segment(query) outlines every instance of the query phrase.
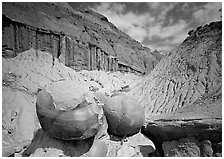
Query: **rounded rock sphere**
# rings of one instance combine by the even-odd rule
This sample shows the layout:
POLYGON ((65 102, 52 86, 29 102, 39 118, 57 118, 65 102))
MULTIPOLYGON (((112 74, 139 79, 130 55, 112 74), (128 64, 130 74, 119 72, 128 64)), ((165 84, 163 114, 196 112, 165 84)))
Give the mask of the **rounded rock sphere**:
POLYGON ((105 116, 106 116, 108 124, 108 131, 113 134, 117 136, 130 136, 135 134, 139 132, 139 131, 143 125, 145 120, 145 117, 143 109, 139 103, 135 100, 123 94, 118 94, 112 97, 109 97, 100 92, 96 92, 95 95, 98 99, 98 100, 104 104, 103 108, 105 116))

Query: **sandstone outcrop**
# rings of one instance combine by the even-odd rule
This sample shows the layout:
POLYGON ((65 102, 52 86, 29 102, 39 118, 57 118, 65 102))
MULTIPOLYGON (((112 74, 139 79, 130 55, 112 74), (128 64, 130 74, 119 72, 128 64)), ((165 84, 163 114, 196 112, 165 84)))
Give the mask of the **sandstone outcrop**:
MULTIPOLYGON (((206 95, 201 97, 197 101, 190 105, 179 109, 180 110, 169 113, 158 115, 153 117, 147 121, 147 126, 143 130, 144 134, 148 136, 155 144, 157 148, 161 150, 161 144, 165 141, 169 141, 176 140, 187 137, 195 137, 199 141, 208 140, 212 142, 212 146, 216 145, 222 141, 222 97, 221 90, 218 92, 214 92, 210 95, 206 95)), ((214 151, 218 153, 218 150, 214 151)))
POLYGON ((67 3, 3 3, 3 35, 4 57, 14 57, 19 53, 32 48, 50 52, 55 57, 59 57, 60 62, 76 70, 98 70, 111 71, 113 72, 118 70, 123 71, 141 73, 149 73, 162 58, 159 56, 155 56, 152 54, 150 49, 144 47, 138 42, 118 29, 102 15, 90 9, 83 9, 75 10, 67 3))

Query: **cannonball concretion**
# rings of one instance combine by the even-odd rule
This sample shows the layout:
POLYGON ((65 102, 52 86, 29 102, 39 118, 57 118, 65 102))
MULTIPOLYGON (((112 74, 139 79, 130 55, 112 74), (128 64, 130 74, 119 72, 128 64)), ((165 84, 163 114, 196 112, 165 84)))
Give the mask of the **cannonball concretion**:
POLYGON ((104 94, 100 92, 95 92, 94 94, 100 102, 104 104, 103 107, 104 113, 107 119, 108 125, 108 131, 113 134, 117 136, 130 136, 135 134, 139 132, 139 131, 143 125, 145 120, 145 117, 143 109, 139 103, 135 100, 123 94, 118 94, 114 96, 110 97, 109 97, 104 94))
MULTIPOLYGON (((79 85, 67 82, 61 82, 56 84, 50 85, 49 87, 45 88, 38 92, 36 104, 36 110, 37 114, 40 124, 44 131, 48 133, 52 137, 64 140, 80 140, 92 137, 96 135, 102 123, 101 119, 103 112, 102 107, 99 107, 95 101, 90 99, 88 96, 81 96, 73 92, 79 92, 76 90, 80 90, 79 93, 85 93, 85 88, 79 85)), ((89 91, 86 89, 86 93, 89 91)))

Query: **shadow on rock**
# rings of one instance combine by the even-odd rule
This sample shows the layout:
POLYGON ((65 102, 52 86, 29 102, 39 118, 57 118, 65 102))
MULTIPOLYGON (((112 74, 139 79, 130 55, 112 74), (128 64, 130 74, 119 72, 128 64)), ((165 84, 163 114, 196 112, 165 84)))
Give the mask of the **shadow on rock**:
POLYGON ((149 145, 138 145, 140 151, 143 157, 149 157, 149 155, 150 153, 155 151, 155 147, 154 149, 153 146, 149 145))
POLYGON ((22 156, 25 157, 29 156, 32 157, 64 157, 68 156, 73 157, 78 157, 88 152, 93 142, 93 138, 91 138, 84 140, 77 140, 65 141, 57 139, 54 138, 49 136, 46 132, 43 131, 43 129, 38 129, 34 138, 32 142, 27 149, 23 152, 22 156))

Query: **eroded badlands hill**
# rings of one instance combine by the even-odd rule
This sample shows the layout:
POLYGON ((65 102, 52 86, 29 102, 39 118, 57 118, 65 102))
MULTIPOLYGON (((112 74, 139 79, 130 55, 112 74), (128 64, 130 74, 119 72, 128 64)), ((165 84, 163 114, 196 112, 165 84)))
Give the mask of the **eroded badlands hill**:
MULTIPOLYGON (((77 141, 64 141, 52 138, 41 128, 36 113, 35 107, 38 90, 50 85, 66 82, 59 89, 60 96, 64 90, 70 95, 74 95, 74 100, 79 99, 84 92, 92 93, 96 90, 109 95, 129 86, 131 91, 123 93, 137 99, 144 109, 147 119, 141 132, 128 138, 126 142, 109 136, 107 132, 108 125, 106 123, 94 138, 102 139, 108 147, 107 156, 113 157, 150 156, 204 156, 208 151, 210 156, 221 152, 220 146, 222 130, 222 116, 221 112, 222 100, 222 73, 221 55, 222 47, 222 26, 221 22, 214 22, 210 24, 189 32, 189 37, 180 45, 169 53, 148 76, 144 77, 119 72, 91 71, 83 70, 78 72, 60 62, 60 57, 56 57, 47 51, 36 50, 32 48, 18 54, 13 53, 13 57, 3 58, 2 81, 2 122, 2 145, 3 156, 56 156, 87 156, 93 143, 93 139, 77 141)), ((73 37, 80 47, 79 51, 91 43, 105 52, 118 55, 120 59, 124 59, 138 67, 144 69, 141 55, 152 56, 140 44, 118 30, 102 16, 90 10, 75 11, 65 3, 42 3, 38 6, 34 3, 4 3, 3 8, 3 14, 15 20, 38 27, 45 28, 56 32, 62 30, 73 37), (129 57, 132 50, 135 54, 129 57)), ((156 51, 151 54, 158 62, 161 57, 156 51)), ((24 37, 21 32, 17 37, 24 37)), ((24 46, 19 43, 19 47, 24 46)), ((87 48, 93 50, 95 48, 87 48)))
MULTIPOLYGON (((149 73, 161 59, 161 55, 152 54, 150 49, 143 46, 132 38, 118 29, 104 16, 89 9, 82 9, 74 11, 72 7, 67 3, 3 3, 3 20, 5 20, 3 24, 3 45, 17 54, 20 52, 30 49, 31 47, 36 48, 42 50, 42 51, 48 49, 55 56, 61 56, 60 60, 65 57, 65 64, 72 67, 77 70, 88 69, 88 64, 90 70, 104 70, 97 64, 103 61, 101 58, 106 58, 104 63, 108 62, 108 65, 114 65, 114 58, 118 58, 118 66, 121 70, 130 72, 131 69, 143 73, 149 73), (88 52, 94 55, 88 59, 88 52), (14 25, 13 21, 24 24, 25 25, 18 24, 14 25), (62 39, 63 36, 69 37, 69 39, 62 39), (66 47, 64 51, 62 48, 66 47), (97 58, 100 58, 99 62, 97 58)), ((110 66, 104 66, 106 71, 111 70, 110 66)))
POLYGON ((142 132, 151 139, 162 156, 174 156, 178 157, 189 156, 220 156, 222 152, 220 147, 222 139, 222 54, 222 22, 213 22, 209 24, 189 32, 189 37, 186 38, 182 44, 175 48, 165 57, 160 62, 152 72, 152 73, 135 85, 129 94, 137 98, 144 108, 147 120, 142 132))
POLYGON ((135 86, 131 91, 130 95, 137 98, 144 108, 146 113, 148 114, 148 118, 150 118, 151 114, 156 114, 167 113, 175 111, 182 107, 186 106, 193 103, 200 97, 205 94, 211 93, 221 89, 222 81, 222 63, 221 59, 222 55, 222 22, 214 22, 202 27, 198 27, 196 30, 189 32, 190 35, 186 38, 182 44, 175 48, 165 57, 160 62, 151 73, 142 81, 135 85, 135 86))

